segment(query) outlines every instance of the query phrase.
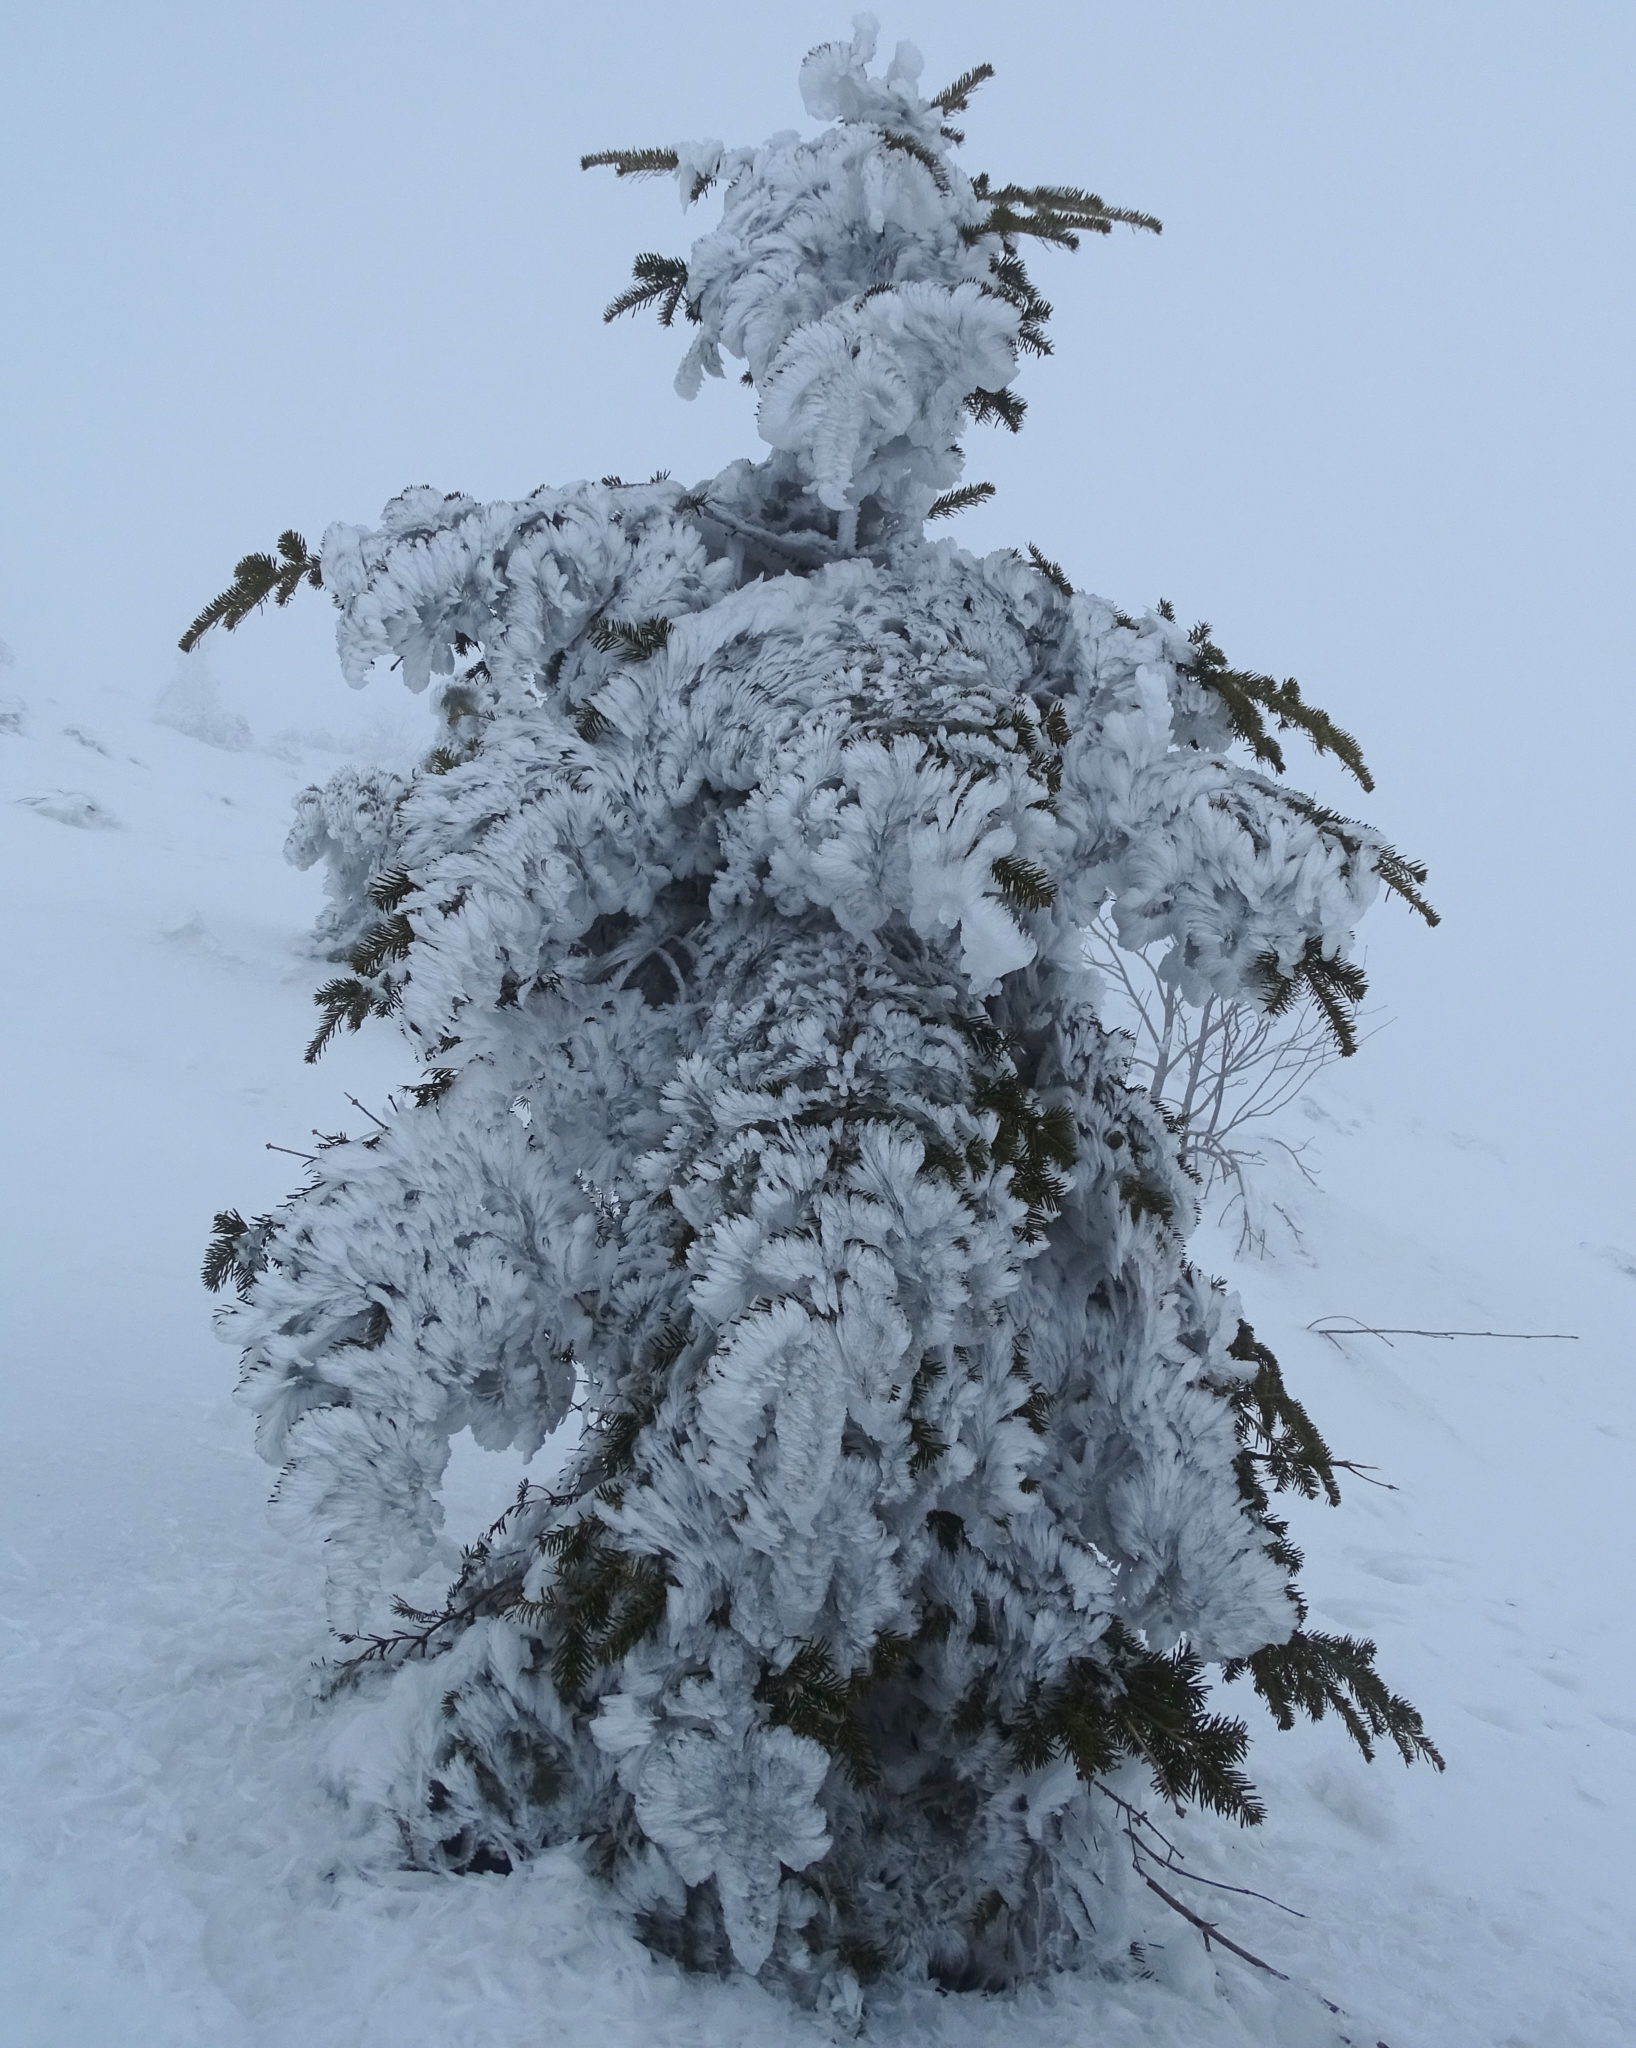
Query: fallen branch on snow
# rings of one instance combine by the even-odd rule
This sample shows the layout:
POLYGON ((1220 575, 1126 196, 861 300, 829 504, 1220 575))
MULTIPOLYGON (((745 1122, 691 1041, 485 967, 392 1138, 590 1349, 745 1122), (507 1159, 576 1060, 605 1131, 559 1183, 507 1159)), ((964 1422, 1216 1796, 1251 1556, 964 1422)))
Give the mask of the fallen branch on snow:
POLYGON ((1310 1331, 1336 1344, 1341 1337, 1362 1335, 1378 1337, 1389 1344, 1393 1337, 1411 1335, 1441 1341, 1457 1339, 1486 1339, 1508 1341, 1579 1341, 1577 1333, 1531 1332, 1513 1332, 1478 1330, 1450 1330, 1369 1326, 1350 1316, 1332 1315, 1316 1319, 1307 1326, 1310 1331))

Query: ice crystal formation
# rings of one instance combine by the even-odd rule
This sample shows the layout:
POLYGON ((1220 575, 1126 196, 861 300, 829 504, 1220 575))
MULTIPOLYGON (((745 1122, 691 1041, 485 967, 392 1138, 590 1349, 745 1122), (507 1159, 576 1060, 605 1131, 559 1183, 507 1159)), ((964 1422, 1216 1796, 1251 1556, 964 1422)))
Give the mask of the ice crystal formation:
POLYGON ((355 685, 386 665, 439 694, 448 736, 413 777, 353 777, 305 800, 291 850, 332 867, 324 938, 349 959, 322 991, 319 1035, 390 1016, 423 1065, 380 1128, 322 1151, 305 1188, 272 1217, 220 1217, 206 1277, 241 1297, 225 1316, 282 1508, 322 1536, 350 1706, 334 1776, 422 1868, 492 1871, 573 1840, 660 1951, 848 2011, 881 1972, 992 1987, 1073 1962, 1121 1968, 1151 1906, 1127 1797, 1259 1818, 1242 1724, 1211 1702, 1214 1678, 1248 1675, 1282 1721, 1335 1711, 1362 1746, 1435 1754, 1363 1644, 1307 1631, 1279 1489, 1336 1497, 1332 1458, 1230 1295, 1186 1259, 1195 1196, 1161 1112, 1126 1080, 1128 1042, 1101 1028, 1082 932, 1103 911, 1130 947, 1161 945, 1182 994, 1274 1008, 1308 992, 1343 1034, 1362 987, 1347 948, 1382 885, 1424 910, 1419 868, 1283 784, 1279 733, 1299 732, 1368 781, 1355 744, 1290 683, 1230 667, 1207 633, 1080 594, 1038 550, 972 555, 932 521, 985 495, 962 478, 969 431, 1022 423, 1018 360, 1049 348, 1026 252, 1149 221, 1076 188, 1003 186, 961 169, 954 119, 988 68, 927 99, 907 45, 878 76, 868 25, 801 67, 812 136, 612 151, 591 163, 663 177, 721 214, 684 259, 646 253, 610 314, 649 307, 687 339, 678 388, 733 369, 753 386, 765 454, 697 486, 603 478, 500 503, 412 488, 379 521, 248 558, 190 637, 316 585, 338 606, 341 666, 355 685), (389 1604, 431 1558, 451 1437, 528 1457, 578 1413, 583 1431, 561 1477, 506 1504, 440 1606, 389 1604))

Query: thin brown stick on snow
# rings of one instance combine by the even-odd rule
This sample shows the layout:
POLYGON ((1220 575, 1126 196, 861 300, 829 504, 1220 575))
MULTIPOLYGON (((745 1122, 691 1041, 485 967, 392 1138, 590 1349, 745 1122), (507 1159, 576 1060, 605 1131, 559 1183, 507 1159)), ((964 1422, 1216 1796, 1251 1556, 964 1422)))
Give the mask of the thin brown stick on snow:
POLYGON ((1442 1341, 1458 1339, 1485 1339, 1505 1341, 1579 1341, 1577 1333, 1434 1329, 1368 1325, 1350 1316, 1331 1315, 1316 1319, 1307 1326, 1310 1331, 1338 1345, 1338 1339, 1344 1336, 1374 1336, 1390 1342, 1390 1338, 1409 1335, 1442 1341))

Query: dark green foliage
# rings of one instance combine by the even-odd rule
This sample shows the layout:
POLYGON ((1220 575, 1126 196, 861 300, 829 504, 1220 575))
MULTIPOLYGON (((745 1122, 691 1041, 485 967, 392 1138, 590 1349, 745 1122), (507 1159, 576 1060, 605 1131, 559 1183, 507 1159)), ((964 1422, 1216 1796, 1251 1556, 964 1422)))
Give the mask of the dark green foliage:
MULTIPOLYGON (((1040 356, 1051 352, 1045 331, 1053 309, 1032 284, 1018 246, 1022 238, 1042 241, 1071 251, 1078 249, 1083 232, 1109 234, 1117 223, 1160 233, 1162 224, 1152 215, 1107 206, 1098 196, 1073 187, 1005 185, 994 189, 985 174, 973 179, 974 193, 989 209, 981 222, 961 230, 969 244, 998 236, 1002 252, 990 258, 988 289, 1017 308, 1022 320, 1017 341, 1022 349, 1040 356)), ((1020 400, 1014 418, 981 401, 993 401, 995 394, 978 392, 966 401, 978 419, 1001 417, 1014 432, 1021 426, 1020 400)))
POLYGON ((1230 1393, 1240 1444, 1274 1491, 1292 1490, 1311 1500, 1323 1495, 1331 1505, 1339 1505, 1341 1497, 1331 1451, 1304 1406, 1287 1389, 1276 1356, 1256 1339, 1252 1326, 1241 1320, 1227 1354, 1239 1362, 1256 1366, 1252 1378, 1236 1383, 1230 1393))
POLYGON ((384 870, 369 883, 366 893, 372 905, 384 911, 395 911, 413 891, 415 884, 405 868, 400 865, 394 865, 384 870))
POLYGON ((1375 852, 1373 859, 1374 871, 1386 888, 1400 897, 1431 927, 1436 927, 1441 921, 1440 915, 1429 903, 1422 892, 1428 872, 1424 863, 1410 860, 1389 846, 1375 852))
POLYGON ((206 633, 218 624, 231 632, 270 597, 280 608, 288 604, 304 580, 314 590, 322 587, 321 559, 310 552, 303 537, 292 528, 279 535, 277 556, 260 552, 243 557, 237 565, 232 583, 197 615, 178 643, 183 652, 191 652, 206 633))
POLYGON ((343 1026, 357 1032, 369 1018, 390 1015, 398 1007, 400 988, 390 977, 384 975, 372 982, 355 977, 338 977, 324 984, 314 995, 314 1002, 321 1010, 323 1020, 303 1055, 308 1063, 315 1063, 337 1031, 343 1026))
POLYGON ((625 150, 608 150, 585 155, 580 159, 582 170, 600 167, 613 167, 620 178, 657 176, 676 171, 680 160, 675 149, 653 148, 640 148, 625 150))
POLYGON ((909 1470, 917 1477, 934 1467, 947 1454, 948 1446, 935 1428, 920 1415, 910 1415, 908 1432, 912 1448, 909 1460, 909 1470))
POLYGON ((1052 307, 1033 286, 1021 257, 1014 253, 1004 253, 990 259, 990 280, 984 289, 1015 307, 1021 316, 1018 338, 1019 347, 1032 354, 1042 356, 1053 353, 1044 331, 1052 314, 1052 307))
POLYGON ((597 1646, 598 1663, 605 1665, 618 1662, 657 1628, 665 1609, 669 1581, 661 1561, 648 1557, 631 1558, 618 1575, 618 1595, 614 1613, 597 1646))
POLYGON ((1027 1205, 1028 1212, 1017 1233, 1026 1241, 1037 1241, 1068 1191, 1058 1170, 1074 1165, 1078 1152, 1073 1115, 1061 1106, 1046 1107, 1014 1074, 996 1074, 979 1082, 975 1094, 976 1107, 994 1112, 999 1123, 992 1147, 992 1162, 1010 1167, 1012 1192, 1027 1205))
POLYGON ((1286 767, 1282 750, 1267 729, 1268 714, 1280 730, 1299 729, 1319 754, 1334 754, 1367 791, 1375 787, 1356 741, 1336 725, 1325 712, 1304 702, 1294 677, 1277 683, 1271 676, 1229 668, 1225 654, 1210 638, 1211 626, 1201 621, 1190 630, 1189 641, 1195 653, 1185 671, 1222 701, 1234 734, 1249 747, 1257 760, 1281 775, 1286 767))
POLYGON ((1253 1826, 1266 1812, 1252 1784, 1239 1767, 1247 1750, 1247 1730, 1237 1719, 1208 1713, 1208 1684, 1202 1664, 1183 1649, 1164 1657, 1145 1649, 1115 1621, 1106 1639, 1109 1661, 1075 1660, 1060 1683, 1035 1697, 1011 1734, 1018 1765, 1030 1771, 1064 1755, 1088 1782, 1105 1774, 1126 1758, 1139 1757, 1148 1765, 1156 1791, 1174 1805, 1195 1804, 1253 1826))
POLYGON ((1247 1673, 1281 1730, 1293 1728, 1297 1712, 1319 1722, 1332 1707, 1366 1760, 1373 1760, 1376 1741, 1389 1737, 1406 1763, 1422 1759, 1442 1771, 1445 1761, 1425 1732, 1420 1714, 1408 1702, 1390 1691, 1373 1667, 1377 1647, 1370 1641, 1297 1630, 1288 1640, 1224 1664, 1221 1675, 1227 1682, 1247 1673))
MULTIPOLYGON (((236 1210, 217 1212, 213 1220, 213 1233, 201 1265, 201 1278, 206 1288, 213 1292, 219 1291, 235 1273, 235 1251, 247 1228, 246 1222, 236 1210)), ((240 1284, 241 1297, 248 1293, 248 1285, 240 1284)))
POLYGON ((600 651, 615 653, 634 661, 647 659, 666 645, 671 631, 671 621, 663 617, 653 617, 637 622, 629 622, 601 619, 593 623, 587 635, 590 644, 600 651))
POLYGON ((549 1629, 555 1637, 552 1653, 552 1677, 564 1699, 579 1700, 596 1669, 623 1658, 657 1626, 664 1613, 668 1582, 662 1559, 621 1550, 611 1541, 601 1519, 591 1513, 547 1531, 540 1544, 554 1562, 553 1582, 539 1601, 514 1600, 509 1609, 519 1620, 549 1629))
MULTIPOLYGON (((634 259, 632 284, 606 307, 603 316, 604 322, 611 322, 626 313, 652 305, 656 308, 661 325, 670 328, 678 311, 686 306, 688 271, 684 260, 646 251, 634 259)), ((696 317, 688 307, 690 317, 696 317)))
POLYGON ((342 1340, 361 1349, 374 1350, 382 1346, 390 1332, 390 1315, 383 1303, 372 1301, 362 1316, 357 1334, 342 1340))
POLYGON ((1061 748, 1066 747, 1071 737, 1071 730, 1066 713, 1060 701, 1054 698, 1048 700, 1040 707, 1041 725, 1046 738, 1054 747, 1061 748))
POLYGON ((888 1631, 878 1636, 872 1660, 864 1670, 847 1679, 840 1678, 824 1645, 803 1642, 781 1670, 766 1669, 754 1696, 769 1708, 768 1720, 816 1742, 838 1759, 856 1787, 877 1786, 881 1774, 859 1713, 871 1694, 912 1652, 908 1639, 888 1631))
POLYGON ((927 1136, 922 1139, 924 1152, 921 1173, 928 1177, 940 1179, 950 1186, 959 1186, 965 1179, 965 1162, 961 1153, 956 1147, 934 1136, 927 1136))
POLYGON ((995 717, 992 729, 996 736, 1008 732, 1013 735, 1035 776, 1046 787, 1047 795, 1031 807, 1050 811, 1051 802, 1060 786, 1061 763, 1050 731, 1063 729, 1060 711, 1055 717, 1031 698, 1015 699, 1010 708, 995 717))
POLYGON ((1034 567, 1064 598, 1071 598, 1074 594, 1073 585, 1059 564, 1049 558, 1033 543, 1029 543, 1027 553, 1034 567))
MULTIPOLYGON (((928 1438, 915 1435, 915 1423, 922 1420, 919 1411, 932 1387, 943 1377, 946 1370, 945 1361, 929 1351, 922 1359, 911 1383, 906 1407, 911 1419, 911 1438, 918 1446, 928 1438)), ((933 1430, 929 1439, 937 1446, 931 1463, 945 1454, 947 1447, 933 1430)))
MULTIPOLYGON (((674 172, 679 168, 679 157, 673 149, 646 148, 642 149, 604 151, 582 156, 580 168, 613 167, 618 177, 652 177, 674 172)), ((714 176, 701 172, 695 178, 688 195, 688 203, 693 204, 707 193, 715 182, 714 176)))
POLYGON ((1368 991, 1367 976, 1356 963, 1324 953, 1321 940, 1315 936, 1308 940, 1300 958, 1287 973, 1281 971, 1274 955, 1265 955, 1255 964, 1267 1015, 1276 1016, 1286 1013, 1304 990, 1310 994, 1324 1018, 1340 1057, 1349 1057, 1357 1051, 1356 1015, 1368 991))
POLYGON ((997 421, 1014 433, 1021 430, 1026 411, 1026 401, 1008 389, 992 390, 979 388, 966 395, 963 405, 977 423, 985 424, 997 421))
POLYGON ((948 175, 936 154, 912 135, 891 131, 882 131, 882 140, 886 147, 910 157, 925 169, 940 193, 947 193, 950 188, 948 175))
POLYGON ((992 872, 1006 903, 1014 910, 1039 911, 1049 908, 1056 900, 1056 887, 1046 873, 1035 864, 1014 855, 1002 855, 992 862, 992 872))
MULTIPOLYGON (((1431 928, 1440 924, 1440 916, 1422 894, 1428 871, 1423 863, 1410 860, 1389 847, 1371 849, 1373 870, 1386 888, 1403 899, 1431 928)), ((1287 807, 1339 842, 1348 853, 1355 856, 1363 850, 1363 828, 1354 821, 1295 792, 1286 790, 1279 793, 1287 807)))
POLYGON ((987 501, 995 495, 996 486, 990 482, 975 482, 957 488, 938 498, 927 511, 926 518, 930 520, 948 517, 987 501))
POLYGON ((350 952, 347 960, 357 974, 368 977, 377 975, 387 963, 404 958, 410 950, 414 935, 409 919, 401 911, 370 926, 350 952))
POLYGON ((840 1759, 856 1785, 865 1786, 878 1782, 878 1766, 854 1714, 857 1683, 839 1678, 827 1651, 821 1644, 802 1644, 782 1671, 765 1673, 754 1696, 769 1708, 769 1720, 815 1742, 840 1759))
POLYGON ((1035 1384, 1022 1404, 1014 1413, 1017 1418, 1023 1420, 1034 1433, 1043 1436, 1047 1432, 1052 1404, 1052 1397, 1045 1388, 1035 1384))
POLYGON ((257 1277, 267 1266, 265 1243, 277 1220, 265 1214, 248 1223, 235 1209, 215 1214, 212 1233, 202 1262, 201 1279, 208 1290, 218 1293, 230 1280, 241 1299, 249 1299, 257 1277))
POLYGON ((440 1100, 452 1086, 457 1076, 457 1070, 445 1067, 437 1067, 430 1070, 423 1080, 409 1084, 407 1092, 417 1107, 428 1107, 440 1100))
POLYGON ((1162 223, 1153 215, 1129 209, 1109 207, 1099 196, 1076 187, 1043 185, 1025 186, 1010 184, 993 189, 984 175, 973 180, 976 195, 991 208, 981 225, 965 232, 972 242, 990 234, 999 236, 1013 255, 1016 237, 1029 237, 1077 251, 1082 233, 1110 234, 1115 225, 1123 224, 1157 234, 1162 232, 1162 223))
POLYGON ((578 707, 574 715, 574 724, 580 738, 588 744, 594 744, 613 730, 612 724, 591 699, 587 700, 578 707))
POLYGON ((927 103, 947 115, 965 111, 973 92, 995 75, 993 66, 985 62, 962 73, 953 83, 931 98, 927 103))
MULTIPOLYGON (((1287 1641, 1223 1663, 1221 1677, 1228 1682, 1248 1673, 1281 1730, 1292 1728, 1297 1711, 1317 1722, 1333 1709, 1366 1759, 1373 1760, 1375 1741, 1389 1737, 1407 1763, 1422 1758, 1443 1769, 1443 1758, 1425 1733, 1420 1715, 1408 1702, 1391 1692, 1374 1668, 1375 1644, 1298 1628, 1287 1641)), ((1333 1455, 1306 1409, 1286 1388, 1277 1359, 1243 1320, 1228 1350, 1233 1359, 1256 1368, 1252 1376, 1227 1390, 1241 1447, 1238 1465, 1240 1490, 1272 1535, 1269 1551, 1292 1572, 1300 1568, 1300 1554, 1289 1544, 1287 1525, 1268 1512, 1268 1488, 1338 1505, 1341 1498, 1333 1455)), ((1305 1607, 1292 1584, 1298 1617, 1304 1619, 1305 1607)))
POLYGON ((685 1349, 691 1333, 684 1322, 673 1320, 664 1325, 653 1340, 645 1361, 645 1374, 614 1403, 599 1413, 588 1426, 587 1434, 596 1444, 593 1472, 598 1482, 611 1481, 629 1469, 638 1440, 654 1419, 663 1379, 685 1349))

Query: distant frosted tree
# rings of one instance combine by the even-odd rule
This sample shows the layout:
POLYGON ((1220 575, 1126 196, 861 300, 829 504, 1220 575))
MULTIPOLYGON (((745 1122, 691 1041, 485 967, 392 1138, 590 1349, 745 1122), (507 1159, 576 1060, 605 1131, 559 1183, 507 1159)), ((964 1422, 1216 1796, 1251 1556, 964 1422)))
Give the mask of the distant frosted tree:
MULTIPOLYGON (((22 700, 4 688, 0 688, 0 734, 22 734, 26 724, 26 711, 22 700)), ((0 641, 0 680, 4 679, 5 673, 13 668, 15 661, 13 651, 7 643, 0 641)))
POLYGON ((927 98, 907 46, 878 77, 867 28, 802 65, 814 137, 617 152, 588 161, 723 197, 720 221, 682 260, 646 253, 609 315, 645 305, 691 329, 680 389, 742 363, 768 453, 696 486, 606 478, 496 504, 415 488, 380 520, 248 559, 193 633, 319 582, 338 606, 342 667, 355 684, 387 661, 418 691, 438 677, 450 738, 393 799, 370 927, 321 997, 321 1033, 392 1014, 424 1069, 384 1127, 324 1150, 305 1189, 271 1218, 221 1217, 205 1276, 243 1296, 226 1320, 283 1507, 322 1535, 363 1721, 338 1777, 423 1867, 489 1871, 575 1838, 660 1950, 848 2010, 881 1971, 991 1987, 1074 1960, 1127 1969, 1144 1902, 1143 1791, 1254 1822, 1244 1726, 1211 1705, 1211 1676, 1247 1673, 1281 1722, 1334 1709, 1360 1743, 1434 1756, 1415 1713, 1375 1675, 1372 1646, 1309 1632, 1277 1489, 1337 1497, 1330 1453, 1226 1293, 1186 1260, 1193 1195, 1170 1130, 1097 1020, 1081 931, 1106 906, 1125 945, 1162 945, 1185 998, 1278 1004, 1304 988, 1341 1019, 1359 995, 1349 935, 1381 883, 1419 904, 1420 870, 1280 784, 1276 730, 1296 730, 1361 773, 1356 746, 1289 683, 1230 668, 1205 636, 1080 595, 1038 550, 974 557, 927 525, 987 493, 960 480, 972 425, 1020 426, 1019 355, 1045 353, 1047 316, 1022 252, 1149 221, 1075 188, 996 185, 959 167, 954 119, 988 67, 927 98), (584 1436, 560 1484, 523 1487, 432 1610, 382 1605, 430 1556, 451 1435, 529 1455, 578 1408, 584 1436))

